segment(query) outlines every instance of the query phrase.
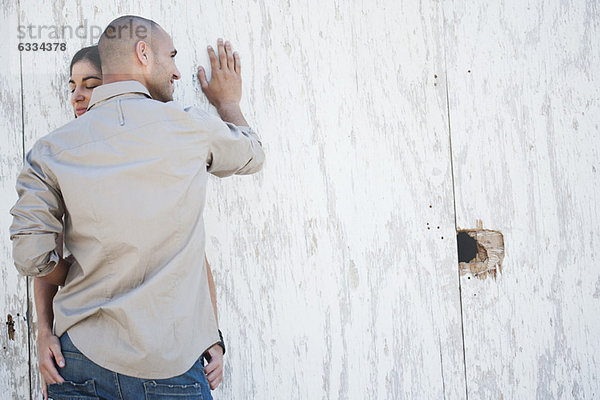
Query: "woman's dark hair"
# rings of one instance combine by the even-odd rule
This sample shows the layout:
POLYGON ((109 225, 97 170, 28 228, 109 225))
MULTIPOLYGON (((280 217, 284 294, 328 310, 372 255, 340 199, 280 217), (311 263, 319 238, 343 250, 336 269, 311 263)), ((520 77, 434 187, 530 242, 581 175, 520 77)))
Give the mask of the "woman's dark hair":
POLYGON ((101 62, 97 44, 92 46, 86 47, 79 50, 73 57, 70 66, 70 75, 72 75, 72 71, 74 64, 80 61, 89 61, 100 73, 102 72, 101 67, 101 62))

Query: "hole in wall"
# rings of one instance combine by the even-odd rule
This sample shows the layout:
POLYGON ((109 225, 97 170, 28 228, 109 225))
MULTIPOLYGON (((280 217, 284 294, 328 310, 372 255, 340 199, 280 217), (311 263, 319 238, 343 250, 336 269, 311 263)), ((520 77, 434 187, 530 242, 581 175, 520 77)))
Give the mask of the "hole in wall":
POLYGON ((459 230, 457 233, 457 244, 459 268, 461 276, 466 274, 469 280, 471 275, 485 280, 489 275, 495 279, 498 273, 502 273, 502 263, 504 259, 504 242, 502 233, 494 230, 483 229, 481 221, 478 221, 478 228, 469 230, 459 230))
POLYGON ((457 233, 457 237, 458 257, 459 263, 462 262, 468 263, 476 257, 477 253, 477 243, 475 239, 465 232, 462 231, 457 233))

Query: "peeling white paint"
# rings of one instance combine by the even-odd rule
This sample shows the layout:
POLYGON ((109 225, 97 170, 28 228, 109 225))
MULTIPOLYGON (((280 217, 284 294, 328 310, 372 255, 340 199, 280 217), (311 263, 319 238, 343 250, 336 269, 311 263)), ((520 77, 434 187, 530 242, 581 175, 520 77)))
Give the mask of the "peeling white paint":
MULTIPOLYGON (((9 227, 12 219, 8 211, 16 200, 15 184, 16 176, 21 168, 23 155, 22 150, 23 146, 22 129, 19 53, 14 39, 9 48, 3 43, 0 53, 0 64, 2 68, 0 75, 0 132, 0 205, 0 288, 0 350, 3 354, 0 358, 0 397, 8 399, 25 399, 30 397, 29 372, 28 327, 25 317, 27 313, 27 279, 18 276, 16 269, 12 266, 12 246, 9 239, 9 227), (12 319, 12 327, 7 324, 12 319)), ((4 1, 0 18, 0 31, 3 38, 15 37, 17 23, 17 12, 16 5, 4 1)))
MULTIPOLYGON (((244 83, 243 110, 263 139, 268 158, 263 172, 255 176, 211 180, 206 212, 207 250, 217 285, 220 322, 228 344, 223 385, 214 393, 215 399, 436 399, 485 398, 595 398, 599 393, 600 331, 597 258, 598 244, 598 132, 600 91, 594 68, 599 64, 599 12, 593 0, 575 5, 510 1, 481 5, 466 2, 352 1, 189 2, 182 0, 155 2, 66 0, 58 3, 20 0, 20 9, 3 1, 1 99, 2 114, 0 203, 5 211, 15 202, 14 183, 23 154, 38 138, 73 118, 68 101, 67 70, 71 55, 90 40, 67 40, 67 52, 17 52, 16 24, 58 25, 87 23, 104 26, 120 13, 140 14, 158 21, 173 37, 182 78, 176 85, 176 100, 209 107, 193 77, 196 64, 208 65, 205 47, 221 36, 231 39, 242 56, 244 83), (456 226, 473 227, 477 219, 503 233, 506 250, 502 273, 497 280, 459 278, 456 254, 456 226), (21 78, 23 83, 23 113, 21 109, 21 78)), ((15 399, 29 398, 27 325, 22 317, 15 325, 18 342, 8 343, 0 360, 0 391, 15 399)), ((4 291, 0 299, 2 314, 25 315, 28 299, 25 279, 17 277, 10 258, 9 214, 0 212, 0 256, 4 291)), ((33 328, 31 392, 36 399, 41 394, 33 328)))
POLYGON ((461 278, 466 361, 469 398, 554 399, 590 399, 600 397, 600 317, 600 302, 593 296, 600 271, 598 267, 599 237, 599 178, 593 171, 598 162, 600 109, 600 87, 596 69, 600 62, 600 14, 597 2, 505 1, 486 5, 462 1, 445 4, 451 125, 458 227, 474 226, 477 219, 504 234, 505 256, 497 281, 461 278))

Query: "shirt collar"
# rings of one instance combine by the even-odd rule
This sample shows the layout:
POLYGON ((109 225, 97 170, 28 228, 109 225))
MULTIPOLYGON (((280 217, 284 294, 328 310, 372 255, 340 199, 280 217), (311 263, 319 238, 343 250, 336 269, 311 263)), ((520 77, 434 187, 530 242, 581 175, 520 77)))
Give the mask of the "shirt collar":
POLYGON ((142 94, 150 98, 152 98, 147 89, 143 84, 138 81, 132 80, 121 81, 100 85, 93 90, 87 110, 89 110, 98 103, 123 94, 136 93, 142 94))

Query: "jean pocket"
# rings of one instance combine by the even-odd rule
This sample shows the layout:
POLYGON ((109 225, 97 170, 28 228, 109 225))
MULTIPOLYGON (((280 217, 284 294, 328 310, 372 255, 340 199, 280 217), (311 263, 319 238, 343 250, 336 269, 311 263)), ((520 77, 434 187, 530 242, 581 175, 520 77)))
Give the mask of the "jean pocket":
POLYGON ((84 360, 84 361, 89 360, 89 359, 82 354, 83 353, 67 351, 62 351, 63 356, 65 359, 84 360))
POLYGON ((146 398, 146 400, 175 400, 188 399, 207 400, 212 399, 212 396, 206 396, 201 383, 190 384, 186 385, 166 384, 161 384, 154 381, 150 381, 148 382, 144 382, 144 387, 146 398))
POLYGON ((96 390, 94 380, 90 379, 80 384, 69 381, 67 381, 60 383, 48 384, 48 398, 55 400, 88 400, 95 399, 99 400, 96 390))

